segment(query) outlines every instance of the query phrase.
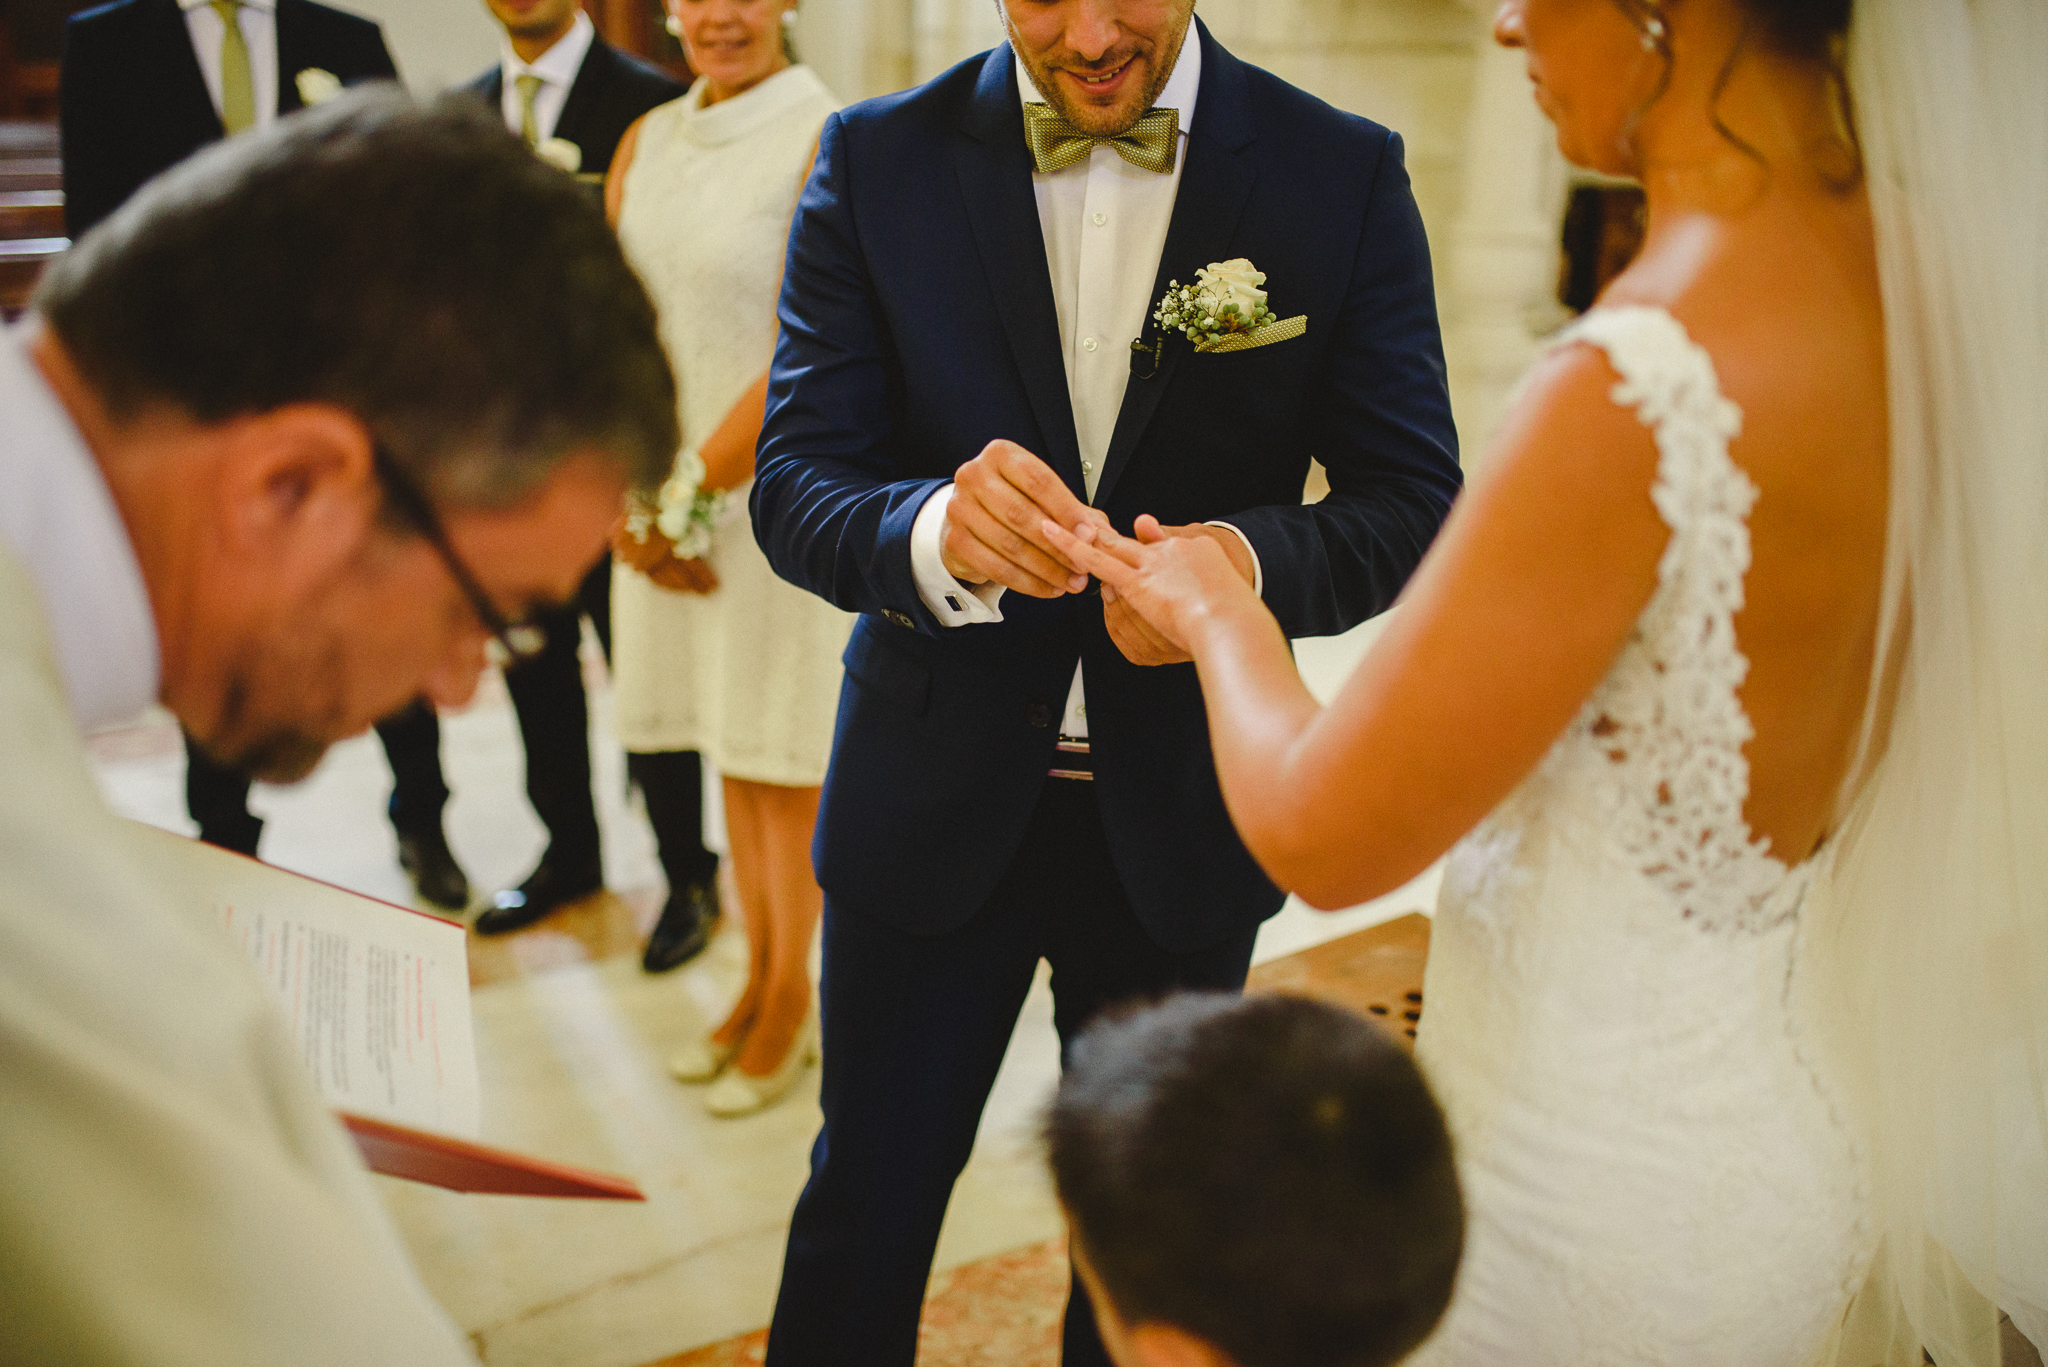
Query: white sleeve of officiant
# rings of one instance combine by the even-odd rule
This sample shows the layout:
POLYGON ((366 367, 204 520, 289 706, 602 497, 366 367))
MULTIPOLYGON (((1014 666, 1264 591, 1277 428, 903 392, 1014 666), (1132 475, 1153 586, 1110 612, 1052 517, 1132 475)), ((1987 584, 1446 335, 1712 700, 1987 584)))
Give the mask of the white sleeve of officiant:
POLYGON ((911 539, 912 570, 920 598, 945 627, 1004 621, 999 605, 1005 587, 995 583, 972 586, 963 585, 944 566, 941 546, 946 512, 956 488, 949 482, 931 495, 920 510, 913 524, 911 539))

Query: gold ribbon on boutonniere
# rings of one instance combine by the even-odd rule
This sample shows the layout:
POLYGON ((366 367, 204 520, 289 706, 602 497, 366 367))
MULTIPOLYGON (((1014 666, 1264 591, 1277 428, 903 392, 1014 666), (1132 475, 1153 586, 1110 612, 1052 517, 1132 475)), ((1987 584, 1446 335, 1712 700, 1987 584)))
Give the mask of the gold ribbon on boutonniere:
POLYGON ((1247 259, 1241 258, 1206 265, 1198 271, 1196 284, 1187 287, 1171 281, 1153 316, 1164 329, 1181 331, 1199 352, 1210 353, 1248 350, 1305 335, 1308 323, 1307 314, 1280 320, 1269 307, 1267 292, 1262 288, 1267 277, 1247 259))
POLYGON ((1250 349, 1292 339, 1305 334, 1308 322, 1307 315, 1299 315, 1288 319, 1271 322, 1242 332, 1231 332, 1208 338, 1196 344, 1197 352, 1231 352, 1250 349))

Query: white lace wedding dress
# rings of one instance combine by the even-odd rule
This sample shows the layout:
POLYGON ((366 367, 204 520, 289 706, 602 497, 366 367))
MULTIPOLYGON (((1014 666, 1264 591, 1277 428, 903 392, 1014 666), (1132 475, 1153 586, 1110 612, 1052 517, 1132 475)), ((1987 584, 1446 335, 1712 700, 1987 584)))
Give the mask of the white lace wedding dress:
POLYGON ((1451 1118, 1470 1216, 1465 1264, 1445 1323, 1412 1361, 1430 1366, 1799 1367, 1819 1351, 1863 1277, 1869 1248, 1860 1153, 1797 1025, 1802 906, 1815 861, 1788 868, 1745 825, 1750 724, 1736 693, 1749 668, 1733 632, 1751 556, 1747 520, 1757 489, 1728 456, 1742 413, 1720 393, 1711 359, 1666 312, 1634 307, 1595 310, 1558 338, 1602 347, 1622 380, 1612 394, 1653 429, 1660 457, 1653 501, 1672 531, 1654 595, 1613 668, 1533 774, 1451 853, 1433 935, 1417 1051, 1451 1118))

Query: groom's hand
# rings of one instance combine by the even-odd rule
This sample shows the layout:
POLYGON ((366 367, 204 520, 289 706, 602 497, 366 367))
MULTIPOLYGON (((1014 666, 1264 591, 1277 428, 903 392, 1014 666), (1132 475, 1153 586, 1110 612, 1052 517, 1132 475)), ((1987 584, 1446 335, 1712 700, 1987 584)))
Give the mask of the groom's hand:
POLYGON ((954 497, 946 511, 940 556, 947 571, 964 584, 994 583, 1037 598, 1054 598, 1086 588, 1087 580, 1046 538, 1041 525, 1048 518, 1071 530, 1087 521, 1107 527, 1106 516, 1077 499, 1053 470, 1037 457, 1011 441, 996 440, 956 472, 954 497))
MULTIPOLYGON (((1105 583, 1102 588, 1105 625, 1113 642, 1130 662, 1143 666, 1188 663, 1193 657, 1177 646, 1105 583)), ((1156 536, 1141 521, 1137 538, 1148 542, 1173 538, 1214 540, 1247 584, 1256 584, 1256 569, 1243 542, 1229 530, 1202 524, 1158 527, 1156 536)))

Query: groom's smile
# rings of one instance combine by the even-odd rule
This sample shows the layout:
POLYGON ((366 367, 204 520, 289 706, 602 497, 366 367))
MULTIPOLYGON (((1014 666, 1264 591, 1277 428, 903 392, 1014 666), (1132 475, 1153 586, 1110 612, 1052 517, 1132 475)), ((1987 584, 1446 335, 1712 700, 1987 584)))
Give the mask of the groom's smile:
POLYGON ((1013 50, 1045 100, 1076 128, 1101 137, 1128 131, 1154 102, 1172 74, 1192 16, 1194 0, 1002 0, 1005 19, 1013 50))

